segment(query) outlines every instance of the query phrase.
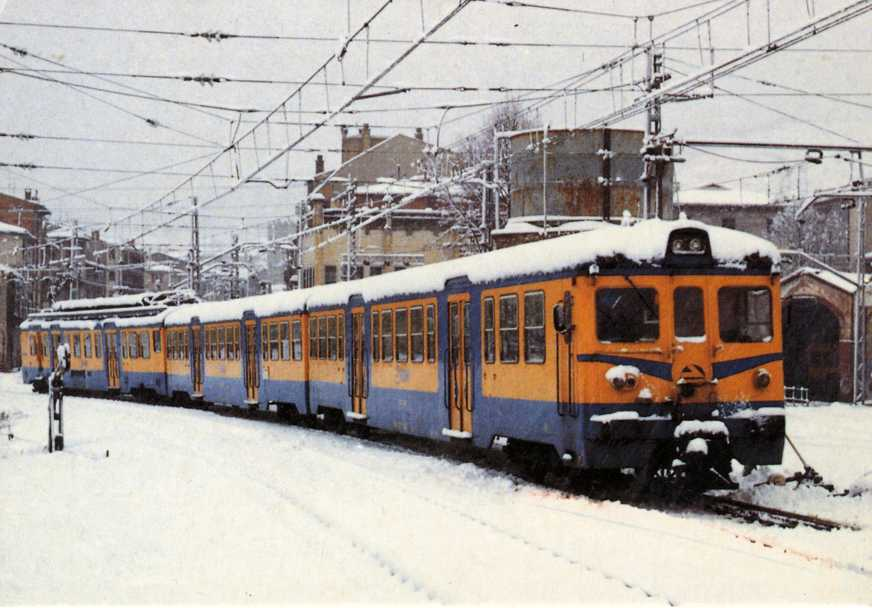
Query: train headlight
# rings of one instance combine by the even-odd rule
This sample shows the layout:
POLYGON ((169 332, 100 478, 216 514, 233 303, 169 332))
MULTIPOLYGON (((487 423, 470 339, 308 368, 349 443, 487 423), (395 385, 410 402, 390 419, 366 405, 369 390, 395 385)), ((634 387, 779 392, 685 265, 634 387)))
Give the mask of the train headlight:
POLYGON ((765 389, 770 385, 771 381, 771 376, 769 372, 764 368, 759 368, 755 374, 754 378, 754 382, 755 386, 759 389, 765 389))
POLYGON ((704 253, 705 249, 705 244, 701 238, 692 238, 689 242, 689 246, 688 248, 690 253, 699 254, 704 253))
POLYGON ((685 253, 686 241, 683 239, 678 238, 672 241, 672 253, 677 254, 681 254, 685 253))
POLYGON ((620 376, 616 376, 611 379, 611 383, 614 388, 619 390, 624 388, 626 381, 624 377, 620 376))

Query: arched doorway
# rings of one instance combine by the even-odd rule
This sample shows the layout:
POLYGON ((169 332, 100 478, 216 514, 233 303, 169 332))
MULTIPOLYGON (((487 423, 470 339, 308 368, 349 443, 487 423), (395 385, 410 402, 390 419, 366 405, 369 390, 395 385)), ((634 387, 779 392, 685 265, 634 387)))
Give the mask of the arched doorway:
POLYGON ((819 299, 815 297, 796 296, 785 300, 782 305, 785 382, 787 386, 803 386, 808 388, 810 400, 834 401, 839 398, 840 373, 839 368, 839 321, 835 314, 819 299))

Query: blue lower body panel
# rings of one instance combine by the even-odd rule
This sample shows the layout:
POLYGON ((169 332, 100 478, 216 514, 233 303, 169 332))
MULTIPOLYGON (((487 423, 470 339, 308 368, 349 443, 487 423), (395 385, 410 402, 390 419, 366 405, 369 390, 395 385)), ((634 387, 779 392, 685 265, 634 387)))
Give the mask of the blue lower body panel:
POLYGON ((134 372, 122 371, 121 375, 120 384, 121 392, 126 393, 143 390, 152 391, 161 396, 167 396, 166 375, 162 373, 146 372, 134 372))

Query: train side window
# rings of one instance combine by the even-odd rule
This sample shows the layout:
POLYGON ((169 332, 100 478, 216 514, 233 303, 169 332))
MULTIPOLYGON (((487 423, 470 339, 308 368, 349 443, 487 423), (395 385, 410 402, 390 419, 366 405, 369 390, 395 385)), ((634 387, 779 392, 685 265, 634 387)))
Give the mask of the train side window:
POLYGON ((719 326, 721 339, 725 342, 770 342, 772 338, 772 313, 771 294, 769 289, 765 287, 722 287, 718 292, 719 326))
POLYGON ((121 351, 122 359, 128 359, 127 336, 126 332, 121 332, 121 351))
POLYGON ((392 310, 386 310, 381 312, 381 341, 383 361, 388 362, 393 361, 393 323, 392 310))
POLYGON ((94 357, 98 359, 102 357, 101 336, 99 332, 95 332, 93 335, 93 349, 94 357))
POLYGON ((376 362, 380 360, 380 342, 379 319, 379 313, 376 311, 371 311, 371 322, 372 360, 376 362))
POLYGON ((396 343, 395 352, 397 362, 404 362, 408 361, 408 334, 409 330, 408 319, 408 312, 406 308, 396 310, 395 321, 395 335, 396 343))
POLYGON ((90 333, 86 333, 84 339, 84 358, 92 358, 92 337, 90 333))
POLYGON ((261 350, 260 348, 261 356, 262 360, 268 360, 268 325, 265 321, 261 321, 261 337, 260 342, 261 350))
POLYGON ((344 360, 345 348, 345 334, 344 313, 342 313, 337 316, 337 343, 338 357, 340 360, 344 360))
POLYGON ((281 358, 284 361, 290 360, 290 346, 289 325, 287 321, 280 323, 281 358))
POLYGON ((189 360, 190 356, 191 334, 189 329, 185 329, 182 334, 183 340, 183 356, 185 360, 189 360))
POLYGON ((317 358, 317 320, 313 318, 310 318, 308 327, 309 333, 309 358, 312 359, 317 358))
POLYGON ((427 336, 427 361, 432 363, 436 361, 437 356, 436 335, 436 320, 435 305, 431 304, 427 306, 426 330, 427 336))
POLYGON ((653 342, 659 338, 659 304, 656 290, 652 288, 611 288, 596 290, 596 324, 598 341, 606 343, 619 342, 629 343, 640 342, 653 342))
POLYGON ((519 361, 518 310, 518 296, 514 294, 500 296, 499 319, 500 347, 500 362, 515 363, 519 361))
POLYGON ((48 336, 47 334, 43 334, 41 338, 42 346, 42 353, 44 357, 48 357, 48 351, 49 353, 48 344, 48 336))
POLYGON ((302 342, 301 323, 298 319, 292 322, 292 352, 293 360, 297 361, 302 360, 302 342))
POLYGON ((234 326, 230 326, 225 329, 225 356, 227 360, 234 360, 234 326))
POLYGON ((162 348, 162 343, 161 334, 160 330, 155 330, 153 333, 153 352, 157 353, 161 352, 162 348))
POLYGON ((413 362, 420 363, 424 361, 425 348, 424 339, 424 310, 422 306, 417 306, 410 309, 410 328, 411 350, 411 359, 413 362))
POLYGON ((545 335, 545 321, 544 312, 545 308, 544 293, 540 291, 538 292, 525 293, 524 300, 524 347, 525 363, 544 363, 546 354, 545 335))
POLYGON ((176 360, 176 345, 175 332, 169 331, 167 333, 167 345, 166 350, 167 358, 171 360, 176 360))
POLYGON ((241 350, 241 329, 237 324, 234 328, 234 360, 240 360, 241 356, 240 352, 241 350))
POLYGON ((140 333, 140 349, 141 357, 147 359, 150 357, 150 343, 149 330, 144 332, 140 333))
POLYGON ((77 358, 81 356, 81 339, 79 334, 75 334, 73 337, 73 356, 77 358))
POLYGON ((674 321, 675 335, 677 339, 705 338, 705 326, 703 292, 699 287, 680 287, 675 289, 673 296, 674 302, 674 321))
POLYGON ((269 352, 270 354, 269 359, 273 361, 278 361, 280 356, 279 347, 279 324, 275 323, 271 323, 269 326, 269 352))
POLYGON ((495 352, 496 340, 495 336, 494 301, 492 297, 484 298, 483 305, 483 342, 484 346, 483 353, 485 363, 495 363, 495 352))
POLYGON ((328 358, 331 360, 337 360, 337 324, 335 315, 327 318, 328 330, 327 332, 328 336, 328 342, 327 346, 328 350, 328 358))
POLYGON ((129 332, 127 338, 128 336, 128 347, 129 355, 131 359, 135 359, 139 357, 138 350, 138 334, 135 332, 129 332))
POLYGON ((217 329, 217 352, 219 360, 226 360, 226 343, 227 333, 226 328, 222 327, 217 329))
POLYGON ((318 319, 318 359, 328 359, 328 328, 327 317, 322 317, 318 319))

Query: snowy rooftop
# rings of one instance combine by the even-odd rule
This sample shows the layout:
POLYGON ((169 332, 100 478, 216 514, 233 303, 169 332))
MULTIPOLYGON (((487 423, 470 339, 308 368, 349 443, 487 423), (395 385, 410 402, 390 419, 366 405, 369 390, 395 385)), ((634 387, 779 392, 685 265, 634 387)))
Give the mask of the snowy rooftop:
POLYGON ((699 228, 708 231, 714 259, 721 265, 744 269, 747 256, 758 255, 779 263, 780 256, 776 247, 771 243, 753 235, 688 220, 667 221, 647 220, 630 227, 611 225, 545 241, 530 243, 455 260, 417 267, 364 279, 281 293, 257 296, 225 302, 212 302, 179 307, 168 314, 165 322, 169 325, 186 324, 196 315, 202 322, 239 319, 245 311, 252 310, 259 316, 268 316, 327 306, 346 304, 351 296, 359 295, 366 301, 441 291, 448 280, 466 276, 473 284, 482 284, 539 273, 558 272, 620 254, 636 262, 658 264, 663 260, 670 233, 677 228, 699 228))
POLYGON ((741 191, 729 189, 715 185, 711 185, 700 189, 688 190, 682 190, 675 193, 674 201, 676 205, 698 204, 709 205, 748 206, 765 205, 769 204, 768 197, 764 194, 745 190, 741 191))
MULTIPOLYGON (((809 275, 814 276, 834 287, 849 294, 854 294, 857 289, 856 274, 848 272, 835 272, 827 270, 805 266, 798 269, 783 278, 782 283, 787 282, 804 275, 809 275)), ((867 275, 867 285, 869 281, 869 277, 867 275)))
POLYGON ((492 231, 492 235, 545 234, 576 232, 584 232, 601 229, 608 225, 600 219, 580 219, 576 217, 548 216, 549 227, 546 231, 543 226, 544 220, 542 216, 521 217, 511 218, 503 228, 492 231))
POLYGON ((0 234, 20 234, 24 235, 29 234, 27 230, 21 227, 16 225, 3 222, 0 222, 0 234))

